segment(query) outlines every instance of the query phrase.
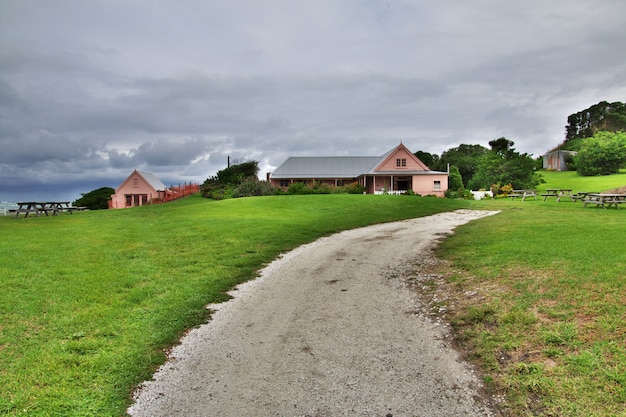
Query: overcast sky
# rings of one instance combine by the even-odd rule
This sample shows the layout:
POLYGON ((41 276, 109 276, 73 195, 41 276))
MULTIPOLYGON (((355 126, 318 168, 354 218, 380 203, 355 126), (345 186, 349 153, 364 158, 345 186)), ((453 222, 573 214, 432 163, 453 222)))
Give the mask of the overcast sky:
POLYGON ((443 0, 439 1, 411 0, 170 0, 0 0, 0 200, 74 200, 84 193, 103 186, 115 188, 135 169, 152 172, 168 185, 192 181, 200 182, 226 167, 227 158, 259 161, 262 178, 291 155, 381 155, 402 142, 414 152, 420 150, 437 154, 463 143, 484 145, 501 136, 513 141, 518 152, 540 155, 562 142, 567 116, 600 101, 626 101, 626 3, 622 0, 443 0))

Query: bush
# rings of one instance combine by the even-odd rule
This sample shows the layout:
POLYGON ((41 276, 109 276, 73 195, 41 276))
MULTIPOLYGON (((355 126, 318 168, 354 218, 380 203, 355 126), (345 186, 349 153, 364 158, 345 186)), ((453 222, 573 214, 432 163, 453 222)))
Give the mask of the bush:
POLYGON ((90 210, 108 209, 108 202, 111 197, 111 195, 115 193, 115 189, 108 187, 104 187, 97 189, 81 195, 83 196, 73 202, 73 206, 78 207, 86 207, 90 210))
POLYGON ((233 190, 232 194, 233 198, 257 196, 275 195, 277 190, 276 188, 266 181, 259 181, 257 177, 250 177, 245 180, 237 187, 233 190))
POLYGON ((332 193, 335 194, 362 194, 366 191, 366 187, 361 185, 357 182, 353 182, 348 185, 344 186, 339 186, 333 189, 332 188, 332 193))
POLYGON ((583 176, 606 175, 617 173, 626 159, 626 133, 622 132, 600 132, 585 141, 574 159, 577 173, 583 176))

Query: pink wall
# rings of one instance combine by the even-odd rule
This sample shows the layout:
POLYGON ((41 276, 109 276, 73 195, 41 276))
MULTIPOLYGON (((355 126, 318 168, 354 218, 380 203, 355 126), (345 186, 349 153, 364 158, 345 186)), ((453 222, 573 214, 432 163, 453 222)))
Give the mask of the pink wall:
POLYGON ((134 171, 116 191, 116 194, 111 195, 111 208, 124 208, 147 204, 153 199, 161 198, 162 193, 158 193, 152 186, 143 179, 143 177, 135 172, 134 171), (127 196, 130 195, 130 206, 127 202, 127 196))
POLYGON ((448 178, 447 174, 433 174, 431 175, 415 175, 412 177, 413 181, 412 188, 415 193, 425 196, 426 195, 435 195, 438 197, 445 197, 445 192, 448 188, 448 178), (440 189, 435 189, 435 181, 439 181, 440 185, 440 189))

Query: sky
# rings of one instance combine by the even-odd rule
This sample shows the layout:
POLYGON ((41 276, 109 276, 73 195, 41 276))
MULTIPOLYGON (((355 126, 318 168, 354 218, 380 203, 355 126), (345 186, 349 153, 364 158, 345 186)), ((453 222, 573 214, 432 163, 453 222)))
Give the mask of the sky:
POLYGON ((258 161, 261 179, 291 156, 379 156, 403 142, 410 150, 438 154, 464 143, 488 146, 488 141, 506 136, 518 152, 539 156, 563 142, 567 116, 604 100, 626 102, 626 2, 622 0, 443 0, 439 1, 411 0, 88 0, 0 0, 0 201, 73 200, 98 187, 117 187, 135 169, 152 172, 167 185, 203 181, 232 162, 258 161))

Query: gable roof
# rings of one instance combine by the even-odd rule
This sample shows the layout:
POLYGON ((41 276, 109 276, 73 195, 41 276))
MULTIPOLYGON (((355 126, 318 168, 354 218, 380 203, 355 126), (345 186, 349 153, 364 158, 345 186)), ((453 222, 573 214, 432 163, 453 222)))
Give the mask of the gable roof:
POLYGON ((167 186, 162 182, 153 174, 148 172, 138 171, 137 171, 154 189, 158 191, 162 191, 166 190, 167 186))
POLYGON ((402 144, 392 149, 381 156, 307 157, 290 157, 270 175, 272 179, 290 179, 357 178, 363 175, 367 175, 390 173, 397 174, 398 171, 391 169, 381 169, 398 155, 413 161, 412 165, 418 169, 401 170, 403 174, 409 175, 434 173, 402 144))
POLYGON ((429 168, 420 160, 405 146, 401 143, 397 147, 391 150, 381 157, 379 162, 374 169, 374 171, 381 171, 385 164, 397 157, 400 156, 411 159, 413 163, 409 165, 414 165, 418 167, 420 171, 429 171, 429 168))
POLYGON ((163 191, 167 189, 167 186, 160 181, 154 174, 147 172, 142 172, 135 169, 122 183, 116 190, 116 194, 120 190, 136 175, 140 177, 147 183, 156 191, 163 191))

